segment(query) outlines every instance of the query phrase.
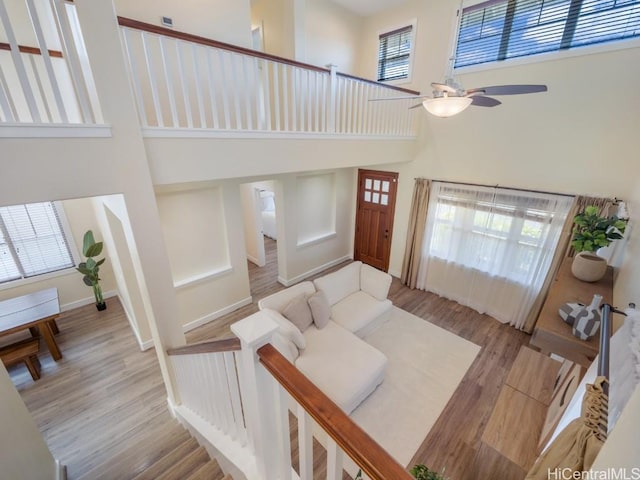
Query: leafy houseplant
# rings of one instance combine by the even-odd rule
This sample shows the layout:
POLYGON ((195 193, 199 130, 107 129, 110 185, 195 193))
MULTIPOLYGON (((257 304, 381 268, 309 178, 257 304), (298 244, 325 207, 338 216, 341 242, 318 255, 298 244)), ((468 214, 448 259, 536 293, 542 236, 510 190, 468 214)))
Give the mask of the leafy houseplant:
POLYGON ((587 206, 585 210, 574 217, 574 225, 572 245, 577 252, 585 251, 594 252, 600 248, 608 246, 613 240, 622 239, 626 226, 626 220, 622 220, 615 216, 607 217, 599 217, 597 207, 593 206, 587 206))
POLYGON ((572 274, 581 281, 594 282, 603 278, 607 270, 607 260, 594 254, 600 248, 608 246, 614 240, 621 239, 626 227, 626 221, 615 216, 607 217, 600 217, 596 206, 587 206, 585 210, 574 217, 574 225, 572 246, 579 253, 574 257, 571 267, 572 274))
POLYGON ((80 263, 76 269, 84 275, 83 282, 88 286, 92 287, 96 302, 96 308, 100 311, 107 309, 104 300, 102 290, 100 284, 99 271, 99 267, 105 262, 105 258, 98 260, 93 259, 102 253, 103 247, 103 242, 95 242, 93 231, 89 230, 84 234, 83 241, 83 255, 87 258, 85 262, 80 263))
POLYGON ((409 472, 418 480, 448 480, 442 474, 428 468, 422 464, 416 464, 409 472))

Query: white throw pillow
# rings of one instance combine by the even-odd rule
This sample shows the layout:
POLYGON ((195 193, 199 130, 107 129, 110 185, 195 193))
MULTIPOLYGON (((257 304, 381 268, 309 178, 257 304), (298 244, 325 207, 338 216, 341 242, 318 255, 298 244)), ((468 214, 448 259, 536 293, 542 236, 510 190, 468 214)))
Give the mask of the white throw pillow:
POLYGON ((315 280, 314 283, 317 290, 321 290, 325 292, 329 304, 333 306, 344 298, 360 290, 360 269, 363 262, 357 261, 346 266, 335 272, 326 275, 315 280))
POLYGON ((323 291, 319 291, 309 297, 308 302, 313 317, 313 321, 317 328, 322 329, 328 324, 331 316, 331 308, 324 292, 323 291))
POLYGON ((275 310, 266 308, 261 311, 265 313, 278 325, 278 332, 284 336, 287 339, 291 341, 300 349, 306 348, 306 341, 301 331, 292 323, 275 310))
POLYGON ((392 279, 390 275, 366 264, 363 264, 361 268, 360 278, 361 290, 377 299, 378 300, 383 301, 387 299, 388 294, 392 279))
POLYGON ((313 316, 305 294, 300 294, 289 302, 282 311, 282 315, 290 321, 303 333, 307 328, 313 324, 313 316))

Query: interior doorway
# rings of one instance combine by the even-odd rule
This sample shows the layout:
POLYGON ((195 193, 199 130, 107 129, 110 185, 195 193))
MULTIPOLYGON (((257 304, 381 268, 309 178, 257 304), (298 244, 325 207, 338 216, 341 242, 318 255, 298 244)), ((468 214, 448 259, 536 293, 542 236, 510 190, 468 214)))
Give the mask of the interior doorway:
POLYGON ((246 255, 250 274, 251 294, 256 297, 271 283, 277 283, 278 273, 277 242, 278 236, 278 212, 276 196, 276 181, 272 180, 240 184, 246 255))
POLYGON ((359 169, 358 174, 357 204, 354 249, 354 259, 359 260, 383 271, 388 271, 397 189, 398 173, 359 169))

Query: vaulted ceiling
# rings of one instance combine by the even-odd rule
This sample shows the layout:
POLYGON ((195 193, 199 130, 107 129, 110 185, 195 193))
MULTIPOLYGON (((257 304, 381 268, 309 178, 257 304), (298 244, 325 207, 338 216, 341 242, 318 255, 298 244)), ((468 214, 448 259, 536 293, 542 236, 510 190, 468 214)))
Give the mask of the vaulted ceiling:
POLYGON ((332 0, 333 2, 342 6, 362 16, 368 16, 405 3, 408 0, 332 0))

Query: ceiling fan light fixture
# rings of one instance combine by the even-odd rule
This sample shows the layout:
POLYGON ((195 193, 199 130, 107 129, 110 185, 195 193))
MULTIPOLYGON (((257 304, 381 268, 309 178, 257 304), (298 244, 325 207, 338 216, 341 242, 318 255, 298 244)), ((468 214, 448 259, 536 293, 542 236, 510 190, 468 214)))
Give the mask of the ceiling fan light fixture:
POLYGON ((468 97, 454 97, 445 95, 441 97, 431 98, 424 100, 422 104, 428 112, 435 116, 443 118, 453 116, 460 113, 470 106, 472 102, 472 98, 468 97))

